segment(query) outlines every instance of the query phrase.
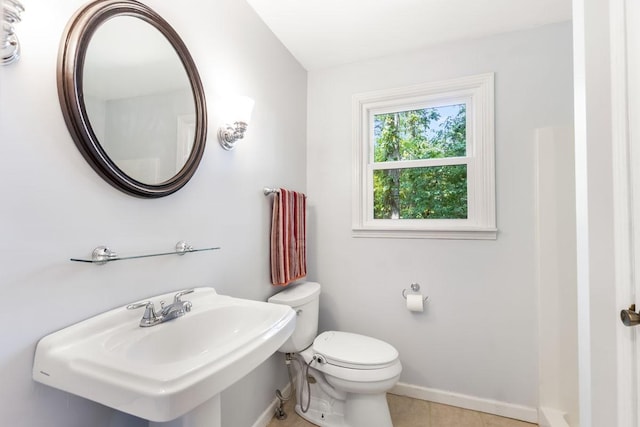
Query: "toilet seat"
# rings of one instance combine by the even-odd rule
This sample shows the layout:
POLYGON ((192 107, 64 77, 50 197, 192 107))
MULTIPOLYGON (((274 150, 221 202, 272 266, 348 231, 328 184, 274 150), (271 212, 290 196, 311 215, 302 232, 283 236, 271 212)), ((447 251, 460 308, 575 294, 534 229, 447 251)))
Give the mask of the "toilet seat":
POLYGON ((328 331, 318 335, 311 346, 299 353, 310 366, 326 374, 341 380, 357 383, 377 383, 391 380, 396 381, 402 371, 402 367, 397 350, 386 342, 366 336, 352 333, 336 331, 328 331))
POLYGON ((305 363, 309 364, 311 368, 316 369, 324 374, 347 381, 361 383, 371 383, 385 381, 398 377, 402 371, 402 364, 398 358, 388 366, 382 368, 370 369, 356 369, 343 367, 328 363, 323 363, 313 359, 319 355, 314 352, 312 345, 310 347, 299 353, 305 363))
POLYGON ((336 331, 327 331, 317 336, 314 341, 312 347, 315 355, 321 357, 325 363, 344 368, 363 370, 372 370, 385 368, 393 365, 397 360, 399 355, 397 350, 389 344, 383 341, 367 336, 352 333, 336 331))

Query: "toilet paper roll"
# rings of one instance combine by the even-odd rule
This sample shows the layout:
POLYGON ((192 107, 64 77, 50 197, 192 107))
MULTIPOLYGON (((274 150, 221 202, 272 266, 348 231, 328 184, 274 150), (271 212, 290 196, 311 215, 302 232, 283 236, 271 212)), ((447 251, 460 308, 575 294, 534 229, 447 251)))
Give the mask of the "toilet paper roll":
POLYGON ((423 312, 424 308, 424 299, 422 294, 410 294, 406 296, 407 306, 407 310, 414 312, 423 312))

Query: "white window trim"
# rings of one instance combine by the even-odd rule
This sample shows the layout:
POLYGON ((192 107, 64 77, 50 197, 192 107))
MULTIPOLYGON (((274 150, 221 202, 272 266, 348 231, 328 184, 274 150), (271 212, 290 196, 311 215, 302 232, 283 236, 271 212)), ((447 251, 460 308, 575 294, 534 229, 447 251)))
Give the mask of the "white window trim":
MULTIPOLYGON (((353 237, 426 238, 459 239, 497 239, 495 205, 494 87, 494 73, 479 75, 394 89, 357 94, 353 96, 353 150, 354 166, 352 184, 353 209, 352 214, 353 237), (448 165, 458 161, 462 164, 467 164, 468 188, 468 219, 439 219, 405 220, 372 219, 373 189, 372 185, 373 154, 370 145, 373 126, 373 115, 388 112, 415 105, 417 109, 429 104, 440 105, 451 100, 467 103, 467 131, 468 157, 444 159, 448 165)), ((396 167, 405 162, 390 162, 384 165, 377 164, 376 169, 396 167)), ((423 160, 424 165, 437 166, 443 159, 423 160)))

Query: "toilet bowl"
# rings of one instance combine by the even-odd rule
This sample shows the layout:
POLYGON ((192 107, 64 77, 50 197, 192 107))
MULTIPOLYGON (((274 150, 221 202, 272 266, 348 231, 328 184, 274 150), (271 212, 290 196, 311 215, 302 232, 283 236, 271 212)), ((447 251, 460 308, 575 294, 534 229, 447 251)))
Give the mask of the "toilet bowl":
POLYGON ((316 337, 320 284, 313 282, 305 282, 289 288, 271 297, 268 302, 290 305, 297 313, 296 328, 292 336, 278 351, 286 353, 295 353, 297 361, 296 388, 299 392, 295 410, 302 417, 318 426, 364 427, 393 427, 386 399, 386 392, 394 386, 399 379, 402 367, 397 350, 386 342, 363 335, 338 331, 326 331, 316 337))

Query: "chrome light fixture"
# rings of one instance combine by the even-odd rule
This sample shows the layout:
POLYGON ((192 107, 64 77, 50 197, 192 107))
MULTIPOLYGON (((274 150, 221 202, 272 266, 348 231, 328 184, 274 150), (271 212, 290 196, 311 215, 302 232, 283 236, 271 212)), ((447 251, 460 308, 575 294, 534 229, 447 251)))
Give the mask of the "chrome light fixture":
POLYGON ((221 145, 225 150, 231 150, 235 147, 235 143, 239 140, 243 138, 248 127, 255 101, 247 96, 236 97, 230 104, 229 111, 229 117, 233 119, 233 124, 227 124, 219 128, 218 133, 218 138, 221 145))
POLYGON ((0 0, 0 10, 2 13, 2 33, 0 37, 0 64, 5 65, 11 64, 19 59, 20 55, 20 43, 15 33, 14 24, 21 22, 20 14, 25 10, 22 4, 16 0, 0 0))

